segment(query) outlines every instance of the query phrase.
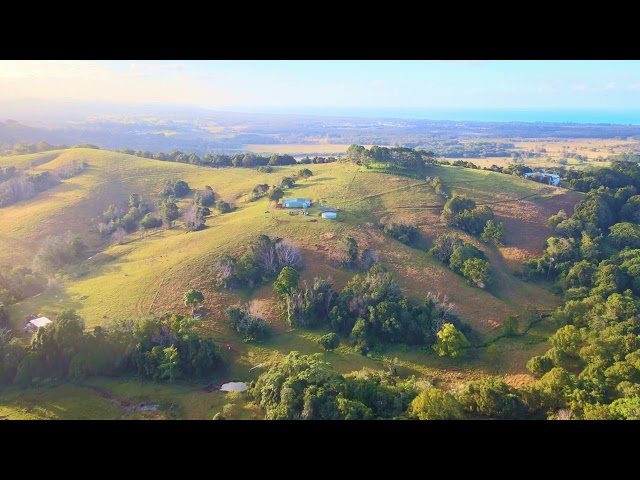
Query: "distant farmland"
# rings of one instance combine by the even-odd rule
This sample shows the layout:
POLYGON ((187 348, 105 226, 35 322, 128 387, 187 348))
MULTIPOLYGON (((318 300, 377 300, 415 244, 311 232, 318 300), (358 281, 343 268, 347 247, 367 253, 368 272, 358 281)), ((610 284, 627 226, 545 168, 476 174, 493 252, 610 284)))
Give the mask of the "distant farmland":
MULTIPOLYGON (((303 156, 307 155, 312 156, 316 155, 320 156, 345 154, 350 145, 348 144, 248 144, 243 146, 243 150, 254 153, 274 153, 287 154, 295 156, 303 156)), ((365 146, 370 149, 370 144, 365 146)))

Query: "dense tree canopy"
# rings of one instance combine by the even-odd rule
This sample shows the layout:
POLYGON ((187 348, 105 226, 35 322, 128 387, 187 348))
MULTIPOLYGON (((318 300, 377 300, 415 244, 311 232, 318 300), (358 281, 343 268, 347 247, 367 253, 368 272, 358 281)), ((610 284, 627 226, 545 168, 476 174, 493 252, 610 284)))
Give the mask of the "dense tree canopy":
MULTIPOLYGON (((445 204, 441 216, 442 221, 448 225, 456 227, 473 235, 482 235, 488 223, 494 219, 494 215, 492 209, 487 206, 483 206, 477 207, 473 200, 465 196, 454 194, 445 204)), ((492 230, 490 226, 490 233, 486 233, 489 238, 501 237, 500 230, 492 230)))
POLYGON ((557 309, 552 317, 561 327, 549 339, 551 347, 544 355, 533 357, 526 365, 540 380, 523 397, 531 411, 569 409, 573 417, 586 419, 633 418, 633 413, 626 414, 620 411, 622 405, 633 405, 640 391, 637 360, 638 354, 638 315, 640 311, 640 281, 640 254, 637 225, 633 221, 640 170, 638 166, 620 162, 604 169, 589 170, 572 177, 577 188, 592 188, 581 202, 576 205, 573 216, 554 223, 557 237, 549 238, 543 256, 524 263, 524 278, 547 278, 555 281, 554 288, 564 296, 565 303, 557 309), (563 228, 563 224, 571 224, 570 228, 563 228))
POLYGON ((202 337, 194 332, 194 322, 180 315, 166 314, 160 317, 151 316, 136 320, 115 320, 102 327, 95 327, 93 332, 84 332, 84 320, 73 310, 65 310, 50 324, 37 330, 28 348, 12 340, 0 342, 0 356, 3 360, 0 370, 0 381, 6 384, 13 382, 24 387, 43 385, 66 380, 79 381, 93 375, 125 375, 136 374, 142 377, 158 380, 167 379, 171 381, 181 377, 201 377, 209 375, 223 364, 218 349, 210 337, 202 337))
POLYGON ((431 387, 424 390, 413 400, 409 409, 409 415, 420 420, 460 420, 464 418, 464 413, 461 405, 456 398, 448 393, 436 388, 431 387))
POLYGON ((406 418, 406 412, 412 399, 416 396, 417 390, 413 381, 399 381, 395 378, 383 373, 366 370, 343 376, 334 371, 318 354, 306 356, 294 351, 289 353, 284 360, 261 375, 248 391, 252 398, 265 410, 267 419, 329 419, 333 420, 344 419, 351 420, 385 418, 406 418))

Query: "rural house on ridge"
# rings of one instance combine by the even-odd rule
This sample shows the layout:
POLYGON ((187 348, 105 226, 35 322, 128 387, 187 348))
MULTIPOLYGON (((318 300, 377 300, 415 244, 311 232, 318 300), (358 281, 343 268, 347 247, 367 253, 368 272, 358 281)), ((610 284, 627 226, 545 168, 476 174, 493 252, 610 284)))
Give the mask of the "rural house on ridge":
POLYGON ((310 199, 300 198, 292 198, 290 199, 283 199, 282 204, 284 208, 305 208, 310 207, 312 203, 310 199))

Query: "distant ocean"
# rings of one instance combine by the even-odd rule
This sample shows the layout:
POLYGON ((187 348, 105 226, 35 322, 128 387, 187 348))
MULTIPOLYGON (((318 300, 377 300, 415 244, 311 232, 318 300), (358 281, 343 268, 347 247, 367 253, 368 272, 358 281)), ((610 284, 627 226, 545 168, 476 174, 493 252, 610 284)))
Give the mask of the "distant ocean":
POLYGON ((326 116, 411 119, 467 121, 513 122, 511 121, 532 122, 602 124, 640 125, 640 110, 613 110, 585 109, 581 110, 555 109, 532 109, 528 110, 514 109, 448 109, 396 108, 371 108, 349 107, 331 108, 317 107, 297 108, 251 108, 250 111, 259 113, 311 115, 326 116))

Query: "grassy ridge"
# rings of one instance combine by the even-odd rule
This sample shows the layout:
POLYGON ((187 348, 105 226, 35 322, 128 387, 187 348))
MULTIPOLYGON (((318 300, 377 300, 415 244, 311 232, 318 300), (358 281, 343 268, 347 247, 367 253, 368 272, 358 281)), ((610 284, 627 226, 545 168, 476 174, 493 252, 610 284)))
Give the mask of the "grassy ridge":
POLYGON ((49 151, 23 155, 0 157, 0 166, 4 168, 11 166, 21 169, 30 168, 32 164, 42 164, 55 159, 59 154, 67 150, 52 150, 54 151, 49 151))
MULTIPOLYGON (((88 171, 29 201, 0 211, 0 216, 8 227, 0 241, 24 250, 36 248, 20 238, 31 237, 33 246, 45 234, 77 232, 97 244, 94 216, 116 198, 124 204, 130 192, 139 192, 148 200, 156 200, 161 185, 167 177, 184 179, 197 189, 209 184, 226 199, 237 202, 239 208, 230 214, 209 218, 206 230, 189 234, 179 228, 157 232, 143 239, 132 235, 126 245, 109 247, 89 265, 89 274, 68 284, 58 298, 44 294, 15 308, 18 317, 33 308, 48 308, 51 313, 68 306, 78 308, 92 326, 111 318, 145 314, 150 311, 183 310, 181 294, 190 287, 208 290, 210 266, 224 254, 240 254, 251 239, 260 233, 290 238, 303 248, 307 264, 304 278, 331 273, 338 287, 349 279, 350 274, 327 266, 329 253, 340 237, 348 234, 357 238, 362 248, 370 245, 398 275, 401 284, 413 296, 421 298, 429 291, 442 291, 458 304, 462 315, 482 332, 492 330, 508 314, 517 313, 518 306, 529 303, 527 297, 533 294, 552 301, 534 286, 520 282, 502 267, 497 270, 498 288, 488 292, 471 287, 424 252, 385 237, 380 231, 365 225, 382 220, 407 221, 420 224, 426 238, 431 239, 444 230, 438 219, 438 210, 419 207, 442 204, 442 200, 422 181, 378 173, 364 172, 349 164, 313 165, 315 175, 289 191, 293 195, 310 197, 319 202, 341 208, 340 221, 308 221, 314 217, 290 216, 287 211, 270 208, 266 199, 248 203, 246 194, 258 182, 276 183, 282 175, 295 173, 297 167, 279 167, 277 173, 261 174, 254 170, 238 169, 217 170, 145 159, 104 151, 73 149, 38 169, 51 169, 76 159, 90 161, 88 171), (316 244, 329 250, 317 251, 316 244), (511 289, 505 295, 502 285, 511 289)), ((490 172, 447 167, 435 167, 433 172, 442 178, 445 189, 451 192, 468 194, 480 202, 511 200, 541 192, 541 186, 533 182, 490 172)), ((211 292, 207 294, 210 311, 220 315, 228 303, 239 297, 237 293, 211 292)), ((499 265, 500 252, 494 251, 494 264, 499 265)), ((22 259, 13 254, 10 259, 19 265, 22 259)))
MULTIPOLYGON (((407 246, 388 237, 370 224, 390 220, 419 224, 427 246, 436 235, 447 230, 438 219, 443 200, 422 180, 367 171, 351 164, 335 163, 308 166, 315 175, 287 191, 287 196, 309 197, 320 203, 340 208, 338 222, 321 219, 315 206, 308 217, 288 215, 288 211, 273 208, 266 199, 247 203, 248 194, 256 183, 278 184, 281 177, 297 172, 300 166, 278 167, 270 175, 247 169, 215 169, 157 161, 118 153, 88 149, 70 149, 49 162, 35 168, 48 171, 77 159, 89 161, 88 170, 31 200, 0 210, 0 222, 7 227, 0 231, 0 264, 27 265, 43 237, 68 231, 80 234, 93 247, 100 245, 95 217, 111 203, 125 204, 130 193, 141 193, 146 202, 158 201, 158 190, 166 179, 184 179, 195 189, 209 184, 223 199, 237 204, 237 210, 225 215, 212 215, 203 231, 188 233, 180 226, 155 232, 142 238, 132 233, 124 245, 107 247, 86 264, 89 272, 84 276, 66 283, 61 291, 37 296, 10 308, 14 323, 21 327, 28 312, 54 316, 64 308, 76 308, 91 328, 114 318, 135 317, 151 312, 177 311, 188 312, 181 299, 188 287, 204 290, 208 312, 203 325, 227 350, 230 367, 226 380, 250 380, 257 377, 261 369, 248 373, 253 365, 274 362, 293 349, 306 353, 322 353, 322 348, 316 341, 321 332, 292 331, 280 318, 270 285, 251 291, 213 291, 210 282, 210 267, 225 253, 240 255, 257 234, 289 238, 302 248, 305 261, 302 279, 331 275, 337 288, 341 288, 354 273, 333 267, 329 255, 341 237, 349 234, 357 239, 361 248, 372 247, 396 275, 405 293, 420 300, 430 291, 447 295, 457 306, 460 316, 484 337, 490 338, 507 315, 522 313, 528 305, 550 307, 558 301, 541 287, 521 281, 512 274, 520 259, 542 251, 541 240, 549 235, 545 220, 562 206, 569 210, 578 199, 573 192, 557 191, 516 177, 454 167, 433 167, 432 176, 440 176, 446 193, 465 193, 480 203, 505 201, 493 206, 499 220, 508 225, 504 248, 489 247, 457 231, 460 236, 486 250, 494 269, 495 286, 488 292, 469 286, 464 280, 421 250, 407 246), (244 344, 226 325, 223 312, 230 304, 253 301, 277 332, 271 341, 258 346, 244 344)), ((462 379, 489 373, 506 373, 521 381, 529 350, 543 347, 505 342, 505 353, 500 361, 481 353, 472 364, 442 360, 424 351, 391 348, 385 355, 399 357, 402 373, 442 378, 454 385, 462 379)), ((344 345, 335 352, 322 354, 342 373, 365 367, 384 368, 380 359, 363 357, 344 345)), ((196 401, 189 403, 184 393, 186 418, 208 418, 220 404, 208 408, 196 401)), ((179 397, 183 394, 169 386, 151 396, 179 397)), ((103 387, 125 398, 128 387, 110 384, 103 387)), ((241 415, 251 416, 251 407, 243 407, 241 415)), ((115 414, 104 406, 105 417, 115 414)), ((183 207, 191 200, 185 198, 179 206, 183 207)))

